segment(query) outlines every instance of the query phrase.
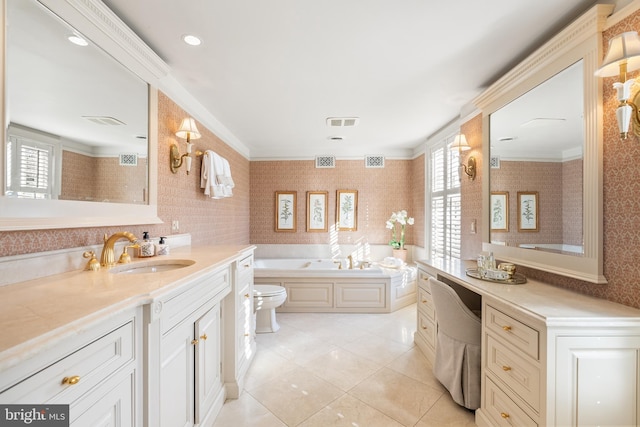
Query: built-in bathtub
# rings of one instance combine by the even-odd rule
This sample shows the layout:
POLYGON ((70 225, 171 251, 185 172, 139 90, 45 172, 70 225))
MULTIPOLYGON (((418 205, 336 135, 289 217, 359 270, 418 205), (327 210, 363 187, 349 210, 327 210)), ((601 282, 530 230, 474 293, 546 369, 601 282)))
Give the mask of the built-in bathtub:
POLYGON ((254 265, 254 283, 283 286, 287 291, 287 301, 276 311, 283 312, 336 312, 361 313, 391 312, 416 302, 416 268, 407 266, 400 268, 385 268, 376 262, 362 269, 357 266, 350 270, 348 260, 318 259, 256 259, 254 265))

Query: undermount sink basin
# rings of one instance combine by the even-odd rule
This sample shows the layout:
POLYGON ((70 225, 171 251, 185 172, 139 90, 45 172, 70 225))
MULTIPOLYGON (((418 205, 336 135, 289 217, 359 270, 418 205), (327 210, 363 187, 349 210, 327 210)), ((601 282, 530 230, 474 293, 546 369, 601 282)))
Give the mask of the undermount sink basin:
POLYGON ((196 261, 185 259, 170 259, 166 260, 157 260, 143 261, 132 264, 126 264, 113 267, 110 271, 110 273, 117 274, 139 274, 156 273, 170 271, 186 267, 194 264, 196 261))

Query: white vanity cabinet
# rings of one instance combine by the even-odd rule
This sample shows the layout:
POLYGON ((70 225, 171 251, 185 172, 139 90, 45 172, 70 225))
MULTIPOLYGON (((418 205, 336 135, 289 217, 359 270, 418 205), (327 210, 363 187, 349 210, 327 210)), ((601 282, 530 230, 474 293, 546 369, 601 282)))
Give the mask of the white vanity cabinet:
POLYGON ((147 326, 148 362, 147 382, 148 404, 147 409, 147 426, 169 427, 203 425, 211 425, 222 406, 225 396, 222 378, 222 301, 231 289, 231 270, 228 264, 223 267, 203 275, 152 302, 146 309, 149 322, 147 326))
MULTIPOLYGON (((482 386, 481 406, 476 412, 476 424, 481 427, 508 426, 586 426, 601 425, 640 426, 640 310, 573 292, 533 280, 523 285, 508 285, 483 281, 466 276, 465 269, 472 266, 472 262, 462 262, 424 264, 425 279, 431 274, 439 279, 473 292, 482 297, 482 386)), ((418 330, 414 341, 428 356, 431 352, 424 330, 420 331, 421 320, 428 312, 422 300, 429 300, 423 289, 418 304, 418 330)), ((421 279, 418 284, 422 288, 424 283, 421 279)))
POLYGON ((142 425, 142 374, 141 341, 137 339, 142 333, 141 309, 132 309, 85 328, 78 326, 81 332, 63 338, 52 347, 40 352, 16 366, 0 373, 0 403, 7 404, 70 404, 70 425, 80 427, 102 425, 135 426, 142 425))
POLYGON ((254 263, 253 250, 241 254, 240 258, 231 265, 232 273, 234 279, 232 292, 225 298, 223 310, 224 328, 224 381, 228 398, 238 398, 243 388, 245 375, 256 352, 255 333, 255 327, 253 317, 254 263))
POLYGON ((431 295, 428 279, 432 276, 423 268, 418 268, 418 289, 417 312, 417 328, 414 337, 414 341, 417 345, 427 357, 432 364, 435 360, 436 336, 437 330, 435 314, 435 309, 431 295))

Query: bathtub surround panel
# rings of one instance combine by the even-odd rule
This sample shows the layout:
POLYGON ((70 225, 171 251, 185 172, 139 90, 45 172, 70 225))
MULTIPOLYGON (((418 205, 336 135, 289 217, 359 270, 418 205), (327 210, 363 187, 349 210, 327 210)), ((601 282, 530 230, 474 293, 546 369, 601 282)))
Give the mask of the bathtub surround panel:
POLYGON ((286 302, 276 311, 283 312, 322 312, 369 313, 392 312, 416 302, 416 267, 406 267, 398 269, 387 269, 376 265, 363 269, 349 269, 343 266, 339 268, 333 259, 299 258, 297 259, 256 259, 254 266, 254 279, 256 284, 277 286, 285 288, 287 292, 286 302))

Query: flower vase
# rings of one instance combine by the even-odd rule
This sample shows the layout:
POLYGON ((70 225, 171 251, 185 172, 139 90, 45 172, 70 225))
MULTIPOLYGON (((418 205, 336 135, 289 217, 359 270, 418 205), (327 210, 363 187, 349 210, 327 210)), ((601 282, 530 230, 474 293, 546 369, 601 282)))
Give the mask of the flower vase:
POLYGON ((397 258, 403 261, 404 262, 406 262, 407 256, 407 249, 393 249, 393 257, 397 258))

